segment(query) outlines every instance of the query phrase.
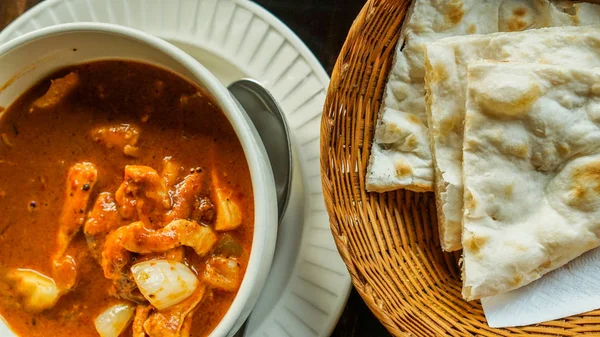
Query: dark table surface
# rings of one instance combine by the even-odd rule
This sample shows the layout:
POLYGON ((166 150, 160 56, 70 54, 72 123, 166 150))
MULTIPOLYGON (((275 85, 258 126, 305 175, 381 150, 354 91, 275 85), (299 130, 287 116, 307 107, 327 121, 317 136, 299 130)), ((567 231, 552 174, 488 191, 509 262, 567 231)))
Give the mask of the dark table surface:
MULTIPOLYGON (((350 26, 364 4, 365 0, 255 0, 261 5, 271 12, 289 26, 307 45, 323 65, 326 71, 330 74, 334 66, 339 52, 344 42, 350 26)), ((343 313, 331 337, 368 337, 391 336, 369 310, 355 290, 353 290, 343 313)), ((0 0, 0 30, 26 10, 44 0, 0 0)))

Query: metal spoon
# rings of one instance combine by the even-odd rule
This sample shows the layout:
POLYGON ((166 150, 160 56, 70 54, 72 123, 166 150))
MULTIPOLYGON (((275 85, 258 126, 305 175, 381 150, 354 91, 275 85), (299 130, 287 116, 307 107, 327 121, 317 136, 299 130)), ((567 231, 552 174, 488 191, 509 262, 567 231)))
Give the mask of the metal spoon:
POLYGON ((279 223, 280 224, 289 200, 292 174, 292 156, 291 145, 289 137, 289 132, 284 114, 276 101, 267 89, 263 87, 260 83, 250 79, 241 79, 229 85, 228 89, 245 110, 255 126, 263 142, 271 164, 275 181, 277 194, 279 223))
MULTIPOLYGON (((249 79, 241 79, 229 85, 228 89, 244 109, 254 124, 261 138, 266 150, 272 168, 275 181, 278 204, 278 216, 280 225, 287 206, 290 194, 290 188, 292 176, 292 158, 291 143, 289 137, 289 132, 283 112, 269 91, 256 81, 249 79)), ((233 337, 240 337, 244 336, 248 321, 246 320, 233 337)))

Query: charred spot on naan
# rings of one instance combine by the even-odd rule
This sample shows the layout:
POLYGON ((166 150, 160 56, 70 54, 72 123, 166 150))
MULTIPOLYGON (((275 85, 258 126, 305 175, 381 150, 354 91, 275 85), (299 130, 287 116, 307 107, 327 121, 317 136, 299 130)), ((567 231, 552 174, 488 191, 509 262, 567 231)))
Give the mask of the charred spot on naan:
POLYGON ((465 139, 464 144, 464 150, 471 151, 475 151, 481 149, 481 145, 482 145, 480 142, 474 139, 465 139))
POLYGON ((397 160, 395 164, 396 175, 399 177, 404 177, 409 176, 412 172, 412 168, 405 162, 401 160, 397 160))
POLYGON ((598 203, 600 195, 600 160, 594 160, 574 169, 571 174, 571 181, 567 204, 572 207, 585 211, 592 211, 598 203))
POLYGON ((510 119, 525 117, 542 94, 542 90, 539 84, 526 76, 522 78, 515 80, 512 78, 500 79, 493 83, 483 83, 482 87, 476 89, 476 101, 482 112, 497 118, 510 119))
POLYGON ((466 210, 471 211, 475 210, 476 206, 477 206, 477 202, 473 196, 472 192, 468 189, 465 186, 464 192, 464 196, 465 206, 466 210))
POLYGON ((407 118, 409 122, 413 123, 414 124, 420 124, 422 123, 420 119, 417 116, 410 114, 407 118))
POLYGON ((426 69, 427 79, 425 80, 431 84, 435 84, 439 83, 448 79, 448 73, 447 71, 442 64, 440 64, 436 63, 432 65, 431 63, 427 62, 425 67, 426 69))
POLYGON ((559 141, 560 142, 556 142, 555 145, 556 150, 561 157, 566 158, 571 153, 569 145, 567 143, 559 141))
POLYGON ((499 6, 498 29, 500 31, 505 31, 509 32, 522 31, 535 25, 535 21, 539 14, 535 12, 535 9, 527 6, 527 4, 520 1, 505 1, 499 6))
POLYGON ((465 12, 463 8, 463 0, 452 0, 447 2, 446 7, 444 13, 447 21, 454 25, 458 24, 464 16, 465 12))
POLYGON ((540 266, 541 268, 548 269, 552 268, 553 263, 552 262, 551 260, 548 260, 540 266))
POLYGON ((524 159, 528 158, 530 149, 528 145, 523 143, 519 144, 512 144, 501 141, 496 143, 490 142, 497 147, 501 153, 508 156, 517 158, 524 159))
POLYGON ((470 34, 476 34, 477 32, 477 26, 475 24, 471 24, 467 29, 467 33, 470 34))
POLYGON ((456 114, 452 114, 446 118, 440 119, 439 128, 434 130, 435 135, 443 138, 447 138, 447 136, 458 131, 462 128, 463 124, 463 119, 461 115, 456 114))
POLYGON ((463 247, 471 253, 477 256, 487 243, 489 240, 489 238, 485 236, 477 236, 472 233, 465 233, 465 237, 463 241, 463 247))
POLYGON ((416 148, 418 143, 417 138, 413 133, 406 138, 405 146, 406 144, 407 149, 412 150, 416 148))
POLYGON ((507 24, 506 22, 509 31, 519 31, 523 30, 528 27, 529 24, 524 20, 524 18, 527 12, 527 8, 523 7, 521 7, 513 10, 513 15, 508 19, 507 24))
POLYGON ((509 185, 505 185, 504 190, 504 196, 507 198, 511 198, 513 194, 514 190, 514 184, 507 184, 509 185))
POLYGON ((508 152, 509 154, 519 158, 527 158, 529 153, 529 146, 526 144, 518 144, 516 145, 512 145, 508 147, 509 151, 508 152))
POLYGON ((521 275, 517 274, 515 274, 510 282, 511 286, 516 286, 520 284, 521 283, 523 279, 521 275))

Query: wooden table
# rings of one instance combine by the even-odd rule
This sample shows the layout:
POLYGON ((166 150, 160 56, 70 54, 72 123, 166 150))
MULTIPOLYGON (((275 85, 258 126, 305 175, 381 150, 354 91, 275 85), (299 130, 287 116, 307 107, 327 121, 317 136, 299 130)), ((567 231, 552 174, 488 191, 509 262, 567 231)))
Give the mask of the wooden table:
MULTIPOLYGON (((354 19, 364 4, 364 0, 255 0, 287 24, 309 47, 323 65, 328 73, 331 73, 339 52, 344 42, 348 31, 354 19)), ((331 337, 369 337, 390 336, 386 329, 382 326, 366 306, 358 294, 353 290, 340 320, 331 337)), ((29 8, 44 0, 0 0, 0 30, 29 8)))

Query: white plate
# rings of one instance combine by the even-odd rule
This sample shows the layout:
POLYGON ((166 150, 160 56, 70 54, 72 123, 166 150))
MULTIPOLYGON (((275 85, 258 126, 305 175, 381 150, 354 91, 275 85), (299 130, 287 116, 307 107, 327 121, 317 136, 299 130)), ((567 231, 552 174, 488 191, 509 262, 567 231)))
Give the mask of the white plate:
POLYGON ((329 77, 314 56, 297 36, 286 26, 271 14, 253 2, 240 0, 46 0, 18 18, 0 34, 0 44, 36 29, 60 23, 90 21, 120 24, 151 33, 176 45, 197 59, 216 75, 226 85, 241 77, 250 77, 258 80, 270 89, 283 108, 290 128, 295 157, 292 196, 279 232, 274 263, 265 288, 251 316, 246 336, 329 336, 342 312, 351 288, 350 278, 334 244, 324 203, 320 177, 319 140, 321 114, 329 81, 329 77))

